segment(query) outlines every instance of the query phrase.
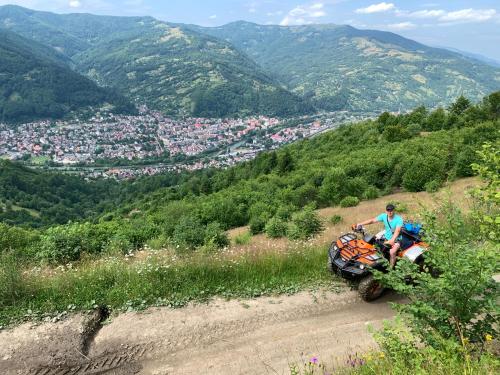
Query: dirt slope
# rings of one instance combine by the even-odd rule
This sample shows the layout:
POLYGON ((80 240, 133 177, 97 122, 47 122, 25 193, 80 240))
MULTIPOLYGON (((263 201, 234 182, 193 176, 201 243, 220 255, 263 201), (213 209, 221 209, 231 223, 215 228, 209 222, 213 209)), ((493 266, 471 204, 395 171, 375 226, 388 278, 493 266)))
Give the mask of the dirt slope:
POLYGON ((85 329, 93 324, 95 318, 77 316, 65 322, 57 324, 48 323, 37 327, 27 324, 10 331, 0 333, 0 374, 71 375, 110 374, 114 375, 137 374, 165 375, 172 374, 288 374, 289 364, 306 362, 313 355, 330 362, 344 357, 346 353, 363 351, 373 346, 373 341, 367 330, 367 324, 379 325, 382 319, 389 318, 394 314, 386 301, 399 298, 391 293, 371 305, 361 301, 355 291, 345 290, 340 293, 325 291, 305 292, 290 296, 270 297, 241 301, 214 300, 208 304, 193 305, 182 309, 150 309, 142 313, 129 313, 118 316, 93 335, 90 329, 85 329))

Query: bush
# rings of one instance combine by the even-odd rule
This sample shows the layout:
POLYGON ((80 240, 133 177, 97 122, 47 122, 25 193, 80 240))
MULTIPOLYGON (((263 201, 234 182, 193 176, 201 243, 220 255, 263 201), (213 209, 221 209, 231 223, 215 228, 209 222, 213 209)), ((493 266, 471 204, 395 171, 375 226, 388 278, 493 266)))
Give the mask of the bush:
POLYGON ((0 223, 0 253, 9 251, 13 251, 18 254, 22 252, 26 249, 32 244, 37 242, 39 238, 39 233, 34 230, 29 230, 17 227, 13 227, 2 223, 0 223))
POLYGON ((351 196, 347 196, 340 201, 340 206, 343 207, 353 207, 358 205, 359 203, 359 199, 356 197, 351 196))
POLYGON ((342 216, 338 215, 332 215, 329 220, 331 224, 335 225, 340 224, 343 220, 342 216))
POLYGON ((485 374, 496 374, 500 365, 498 358, 487 352, 475 354, 472 345, 461 345, 449 339, 436 338, 440 342, 439 349, 429 346, 423 346, 415 336, 404 327, 398 318, 397 323, 385 323, 383 330, 375 334, 375 338, 382 352, 371 352, 362 356, 356 355, 349 359, 348 364, 352 368, 344 373, 349 375, 415 374, 418 368, 418 374, 425 375, 485 374))
POLYGON ((377 188, 373 186, 369 186, 365 191, 363 195, 363 199, 368 200, 370 200, 378 198, 380 196, 380 192, 377 188))
POLYGON ((40 250, 36 252, 36 256, 40 259, 55 263, 60 263, 79 260, 82 253, 95 254, 101 253, 108 242, 108 238, 115 234, 106 232, 106 227, 101 227, 87 223, 76 223, 62 226, 51 227, 44 232, 41 236, 39 244, 34 245, 40 250))
POLYGON ((318 215, 313 206, 310 205, 303 208, 303 210, 296 213, 292 217, 292 222, 290 226, 287 234, 289 238, 294 239, 300 239, 304 240, 309 238, 322 231, 324 227, 322 222, 318 215))
POLYGON ((105 246, 104 251, 110 255, 127 254, 134 250, 134 246, 125 235, 121 234, 117 234, 113 236, 105 246))
POLYGON ((288 226, 287 222, 280 218, 275 216, 269 220, 265 227, 265 232, 268 237, 273 238, 280 238, 285 236, 287 232, 288 226))
POLYGON ((494 307, 498 291, 498 285, 493 278, 494 273, 498 273, 498 257, 495 251, 496 243, 487 242, 478 235, 476 226, 470 224, 469 219, 460 212, 452 202, 445 202, 436 213, 426 215, 426 240, 432 250, 426 253, 426 267, 433 270, 438 276, 433 277, 429 272, 419 272, 419 267, 411 262, 400 261, 392 272, 383 275, 377 272, 376 276, 389 286, 409 299, 409 303, 397 306, 397 310, 410 317, 412 330, 424 343, 437 347, 436 335, 445 339, 452 338, 460 345, 466 340, 472 342, 483 342, 486 333, 497 337, 497 328, 495 324, 498 318, 498 310, 494 307), (406 281, 409 277, 414 281, 410 286, 406 281))
POLYGON ((291 219, 293 212, 297 211, 296 207, 292 205, 281 205, 276 212, 275 216, 279 218, 284 221, 288 221, 291 219))
POLYGON ((434 180, 442 181, 445 175, 445 160, 439 158, 434 156, 415 156, 415 158, 407 162, 404 168, 405 171, 402 177, 402 185, 407 191, 416 192, 424 190, 426 184, 434 180))
POLYGON ((226 233, 222 228, 220 224, 216 222, 212 222, 207 225, 205 232, 204 245, 216 249, 227 247, 230 243, 228 237, 226 233))
POLYGON ((253 235, 258 234, 263 232, 266 224, 269 219, 269 214, 265 213, 264 213, 259 216, 256 216, 251 218, 249 223, 250 229, 251 234, 253 235))
POLYGON ((183 249, 189 249, 191 250, 203 245, 205 238, 205 229, 197 217, 190 216, 186 216, 181 218, 179 222, 176 226, 173 233, 172 238, 173 243, 179 247, 183 249))
POLYGON ((433 181, 430 181, 425 184, 425 188, 426 192, 431 193, 437 192, 441 186, 441 182, 436 180, 431 180, 433 181))

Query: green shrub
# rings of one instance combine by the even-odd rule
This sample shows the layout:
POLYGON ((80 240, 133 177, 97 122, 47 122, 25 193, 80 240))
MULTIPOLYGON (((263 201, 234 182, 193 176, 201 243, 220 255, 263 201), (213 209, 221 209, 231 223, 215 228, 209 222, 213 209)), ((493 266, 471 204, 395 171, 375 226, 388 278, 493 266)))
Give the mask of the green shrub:
POLYGON ((300 211, 296 213, 292 216, 292 222, 290 226, 287 234, 289 238, 294 239, 300 239, 304 240, 309 238, 322 231, 324 227, 322 222, 320 218, 315 210, 313 206, 310 205, 305 207, 300 211))
POLYGON ((280 238, 286 236, 287 232, 288 226, 287 222, 280 218, 275 216, 268 221, 265 227, 265 232, 268 237, 273 238, 280 238))
POLYGON ((433 181, 430 181, 425 184, 425 188, 426 192, 431 193, 437 192, 441 186, 441 182, 436 180, 431 180, 433 181))
POLYGON ((380 196, 380 192, 377 188, 373 186, 369 186, 365 191, 363 195, 363 199, 368 200, 370 200, 378 198, 380 196))
POLYGON ((227 234, 222 228, 218 222, 213 222, 208 224, 205 230, 204 245, 216 249, 220 249, 226 247, 230 244, 227 234))
POLYGON ((87 223, 75 223, 62 226, 51 227, 44 232, 41 236, 39 245, 38 243, 31 246, 40 249, 36 252, 37 258, 54 263, 59 263, 79 260, 82 253, 93 254, 97 254, 102 252, 108 242, 108 238, 115 234, 113 233, 108 233, 104 227, 87 223))
POLYGON ((17 255, 23 252, 33 244, 38 242, 39 237, 39 233, 37 231, 10 226, 0 222, 0 253, 10 251, 16 252, 17 255))
POLYGON ((336 225, 342 222, 343 220, 342 216, 340 215, 332 215, 329 220, 331 224, 336 225))
POLYGON ((249 224, 251 234, 255 235, 263 232, 266 224, 269 219, 269 214, 265 213, 264 213, 260 215, 262 216, 256 216, 251 218, 249 224))
POLYGON ((104 252, 110 255, 127 254, 134 250, 134 246, 125 235, 121 234, 117 234, 110 238, 109 242, 105 245, 104 252))
POLYGON ((291 219, 292 215, 297 209, 295 206, 291 205, 282 205, 278 207, 278 208, 275 216, 281 219, 281 220, 288 221, 291 219))
POLYGON ((483 342, 485 333, 498 337, 497 328, 498 310, 495 306, 498 295, 498 285, 493 278, 494 273, 498 273, 498 256, 495 250, 498 246, 496 242, 490 242, 478 235, 476 226, 470 224, 469 219, 461 213, 454 203, 445 201, 437 212, 426 214, 426 238, 431 250, 426 253, 425 263, 427 268, 433 270, 434 277, 428 272, 421 272, 416 264, 404 261, 398 262, 394 270, 386 274, 376 273, 376 277, 381 279, 385 284, 408 298, 409 304, 396 305, 397 310, 407 315, 411 321, 410 326, 415 334, 428 345, 435 346, 439 344, 436 340, 436 335, 445 339, 452 338, 459 344, 465 339, 471 342, 483 342), (407 282, 408 276, 414 281, 410 286, 407 282))
POLYGON ((250 232, 245 232, 235 236, 234 241, 235 244, 238 245, 246 245, 250 243, 252 236, 250 232))
POLYGON ((132 220, 128 221, 122 221, 119 227, 116 232, 127 239, 132 245, 134 249, 138 249, 142 247, 147 241, 158 236, 161 232, 160 227, 151 220, 147 220, 142 218, 132 220))
POLYGON ((424 190, 427 183, 434 180, 438 180, 442 181, 444 179, 446 162, 444 159, 429 155, 427 156, 416 156, 405 163, 403 176, 402 177, 402 185, 407 191, 416 192, 424 190))
POLYGON ((347 196, 340 201, 340 206, 345 208, 346 207, 353 207, 358 205, 360 201, 359 200, 357 197, 349 196, 347 196))
POLYGON ((346 368, 346 371, 339 373, 347 375, 380 375, 391 374, 414 375, 418 368, 418 374, 427 375, 483 374, 491 374, 498 373, 500 366, 499 358, 488 352, 474 353, 474 345, 461 345, 449 339, 437 338, 440 344, 438 348, 430 346, 422 346, 421 342, 398 321, 398 323, 385 323, 383 330, 374 334, 381 351, 367 353, 363 355, 355 354, 348 359, 347 363, 350 368, 346 368))
POLYGON ((176 226, 173 233, 172 238, 173 243, 180 248, 185 249, 194 249, 202 245, 203 245, 205 237, 205 229, 198 218, 191 216, 186 216, 181 218, 179 222, 176 226))

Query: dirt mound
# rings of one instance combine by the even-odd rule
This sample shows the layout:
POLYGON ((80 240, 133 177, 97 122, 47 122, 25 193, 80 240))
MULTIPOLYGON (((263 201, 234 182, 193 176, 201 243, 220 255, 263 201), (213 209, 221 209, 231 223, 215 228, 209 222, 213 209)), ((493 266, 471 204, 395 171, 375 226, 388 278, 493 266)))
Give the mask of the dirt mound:
POLYGON ((48 323, 38 326, 27 324, 0 334, 0 374, 65 375, 89 375, 102 374, 117 375, 140 374, 162 375, 171 374, 250 374, 287 373, 290 364, 305 361, 314 355, 325 361, 331 361, 353 351, 363 351, 375 344, 366 329, 367 324, 378 325, 382 319, 390 318, 393 314, 386 301, 398 298, 390 293, 375 303, 369 304, 362 302, 355 291, 344 291, 339 293, 323 290, 315 292, 304 292, 291 296, 268 297, 251 300, 238 300, 226 301, 217 299, 207 304, 196 304, 180 309, 150 309, 140 313, 127 313, 116 317, 108 324, 101 326, 97 323, 105 318, 102 312, 87 316, 79 315, 60 323, 48 323))

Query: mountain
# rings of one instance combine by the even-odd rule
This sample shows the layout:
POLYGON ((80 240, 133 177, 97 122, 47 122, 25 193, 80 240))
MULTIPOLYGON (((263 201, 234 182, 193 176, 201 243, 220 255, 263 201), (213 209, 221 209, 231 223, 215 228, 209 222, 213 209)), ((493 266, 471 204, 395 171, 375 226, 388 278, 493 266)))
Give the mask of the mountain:
POLYGON ((466 57, 481 61, 487 64, 491 65, 495 67, 500 68, 500 61, 483 55, 481 54, 465 51, 455 48, 443 46, 435 46, 438 48, 442 48, 462 55, 466 57))
POLYGON ((286 85, 292 92, 312 100, 318 107, 328 109, 372 110, 376 111, 406 109, 419 105, 435 106, 448 104, 461 94, 477 101, 485 94, 500 89, 500 69, 490 66, 479 61, 447 50, 429 47, 392 33, 373 30, 359 30, 350 26, 342 25, 266 26, 245 22, 235 22, 224 26, 211 28, 190 26, 194 30, 228 41, 247 54, 268 72, 286 85))
POLYGON ((116 112, 128 112, 133 110, 131 104, 121 96, 109 90, 98 87, 95 83, 73 71, 66 65, 69 59, 55 50, 6 30, 0 29, 0 122, 18 122, 44 118, 60 118, 70 111, 79 110, 92 106, 113 105, 116 112))
POLYGON ((102 86, 116 87, 131 99, 172 115, 187 115, 220 117, 232 115, 261 114, 281 116, 297 115, 312 111, 312 106, 296 95, 289 92, 244 54, 236 50, 231 44, 178 25, 162 22, 149 17, 114 17, 77 14, 60 15, 35 11, 15 6, 0 7, 0 26, 32 37, 52 47, 70 58, 75 70, 85 74, 102 86))
POLYGON ((78 69, 102 84, 115 87, 138 101, 144 101, 150 106, 170 114, 221 117, 234 114, 248 115, 258 113, 281 116, 296 115, 311 109, 297 96, 290 93, 265 74, 259 66, 228 43, 178 26, 149 19, 144 22, 142 30, 124 32, 117 37, 102 41, 95 46, 73 57, 78 69))

